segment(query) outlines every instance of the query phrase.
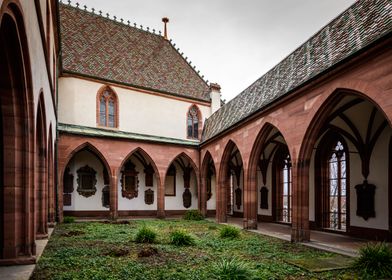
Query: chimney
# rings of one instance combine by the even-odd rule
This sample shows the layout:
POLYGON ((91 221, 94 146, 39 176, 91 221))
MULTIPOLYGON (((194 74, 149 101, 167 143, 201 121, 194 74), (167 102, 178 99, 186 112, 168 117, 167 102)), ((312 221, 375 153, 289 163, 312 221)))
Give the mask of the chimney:
POLYGON ((211 107, 211 115, 221 107, 221 96, 220 92, 221 88, 219 84, 215 83, 210 83, 210 89, 211 107))
POLYGON ((162 20, 163 23, 164 21, 164 39, 168 40, 167 31, 167 23, 169 22, 169 18, 167 17, 163 17, 162 20))

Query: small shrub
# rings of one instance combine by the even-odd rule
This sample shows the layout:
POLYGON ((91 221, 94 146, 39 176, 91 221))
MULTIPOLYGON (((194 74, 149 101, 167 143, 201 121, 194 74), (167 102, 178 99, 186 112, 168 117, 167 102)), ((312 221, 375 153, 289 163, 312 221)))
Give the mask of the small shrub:
POLYGON ((155 231, 145 226, 143 226, 143 227, 139 229, 136 235, 135 240, 138 243, 154 243, 157 235, 155 231))
POLYGON ((192 220, 197 221, 204 220, 204 217, 199 210, 190 210, 186 211, 186 212, 183 218, 183 219, 188 220, 192 220))
POLYGON ((220 231, 220 236, 221 238, 225 238, 234 239, 239 237, 240 235, 240 229, 237 228, 233 226, 224 226, 220 231))
POLYGON ((385 243, 370 243, 365 246, 361 248, 359 252, 360 256, 356 259, 352 267, 357 270, 362 278, 367 279, 383 279, 392 277, 392 249, 385 243))
POLYGON ((75 222, 75 218, 73 217, 68 216, 64 216, 63 219, 63 223, 74 223, 75 222))
POLYGON ((181 230, 178 230, 171 232, 170 237, 170 244, 172 244, 178 246, 184 246, 193 245, 194 243, 194 238, 184 230, 180 229, 181 230))
POLYGON ((246 280, 254 278, 253 271, 248 267, 246 263, 237 259, 233 258, 234 259, 224 259, 219 262, 214 264, 212 267, 212 273, 213 271, 215 277, 220 280, 246 280))

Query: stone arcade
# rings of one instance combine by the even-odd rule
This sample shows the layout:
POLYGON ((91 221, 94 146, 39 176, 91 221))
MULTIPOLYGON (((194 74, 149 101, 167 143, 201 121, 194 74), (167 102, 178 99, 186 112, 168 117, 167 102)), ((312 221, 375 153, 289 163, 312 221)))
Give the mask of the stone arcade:
POLYGON ((0 0, 0 246, 0 264, 35 263, 35 240, 47 237, 49 227, 66 215, 114 218, 140 216, 164 217, 181 214, 188 209, 199 209, 205 216, 215 216, 218 222, 225 222, 229 216, 242 217, 244 228, 256 228, 258 221, 284 223, 291 227, 292 241, 308 241, 311 229, 381 240, 392 240, 392 41, 392 4, 387 0, 360 0, 332 21, 267 73, 225 105, 220 101, 220 85, 206 81, 168 39, 167 28, 168 19, 164 18, 164 35, 107 17, 94 10, 50 0, 0 0))

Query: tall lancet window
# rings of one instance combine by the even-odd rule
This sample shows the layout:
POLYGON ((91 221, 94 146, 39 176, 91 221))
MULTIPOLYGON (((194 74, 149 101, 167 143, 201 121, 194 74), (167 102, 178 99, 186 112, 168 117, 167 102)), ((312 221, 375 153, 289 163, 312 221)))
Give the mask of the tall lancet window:
POLYGON ((332 150, 329 156, 328 161, 328 198, 327 202, 329 205, 329 212, 327 218, 327 227, 337 230, 346 230, 346 150, 344 146, 341 141, 337 141, 332 147, 332 150))
POLYGON ((196 105, 192 105, 188 112, 187 119, 187 136, 188 138, 197 139, 199 138, 199 128, 201 127, 200 122, 200 115, 199 110, 196 105))
POLYGON ((99 126, 115 128, 118 127, 118 109, 117 98, 115 94, 109 87, 106 87, 98 93, 98 103, 97 122, 99 126))

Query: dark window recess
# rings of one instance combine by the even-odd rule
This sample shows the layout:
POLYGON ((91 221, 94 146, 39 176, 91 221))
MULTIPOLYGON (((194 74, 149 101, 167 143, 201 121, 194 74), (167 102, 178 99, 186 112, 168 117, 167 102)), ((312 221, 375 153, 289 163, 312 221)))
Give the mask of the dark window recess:
POLYGON ((154 170, 151 164, 150 164, 146 166, 144 170, 145 174, 145 186, 148 187, 153 187, 153 180, 154 170))
POLYGON ((145 199, 145 204, 150 205, 152 205, 154 202, 154 191, 151 189, 147 189, 145 192, 145 196, 144 201, 145 199))
POLYGON ((68 172, 70 172, 70 169, 68 168, 66 168, 63 181, 63 192, 66 193, 72 193, 74 190, 73 184, 73 180, 74 176, 68 172))
POLYGON ((186 188, 190 188, 190 184, 191 174, 192 168, 188 166, 189 167, 184 168, 184 176, 183 174, 184 182, 184 187, 186 188))
POLYGON ((242 191, 238 186, 236 190, 235 189, 235 193, 236 203, 237 209, 240 209, 242 204, 242 191))
POLYGON ((209 201, 211 199, 212 195, 212 178, 213 174, 211 170, 209 170, 207 175, 206 186, 207 201, 209 201))
POLYGON ((357 209, 356 214, 366 220, 371 217, 375 217, 376 216, 375 209, 375 192, 376 186, 367 182, 367 180, 364 180, 364 182, 355 186, 357 197, 357 209))
POLYGON ((89 197, 95 194, 97 189, 96 188, 96 182, 97 184, 96 175, 96 171, 92 168, 87 165, 85 166, 80 168, 77 172, 78 175, 77 182, 78 183, 77 192, 81 195, 85 197, 89 197))
POLYGON ((263 209, 268 209, 268 193, 269 191, 267 187, 263 186, 260 190, 260 208, 263 209))
POLYGON ((183 200, 183 205, 186 209, 187 208, 191 207, 192 197, 192 195, 189 189, 190 188, 185 188, 183 195, 182 194, 183 200))
POLYGON ((63 196, 63 205, 66 206, 71 206, 71 202, 72 194, 70 193, 64 193, 63 196))
POLYGON ((72 192, 74 191, 73 182, 74 176, 70 173, 70 169, 67 167, 64 173, 63 182, 63 205, 66 206, 71 206, 72 202, 72 192))
POLYGON ((135 165, 130 161, 129 161, 125 164, 123 172, 122 173, 121 184, 122 192, 122 196, 127 198, 130 199, 134 198, 138 196, 138 185, 139 181, 138 180, 138 173, 135 169, 135 165))
POLYGON ((102 190, 102 206, 106 208, 110 208, 110 189, 108 185, 106 185, 102 190))
POLYGON ((172 164, 169 168, 168 172, 167 173, 165 184, 165 196, 176 196, 176 169, 174 165, 172 164))

